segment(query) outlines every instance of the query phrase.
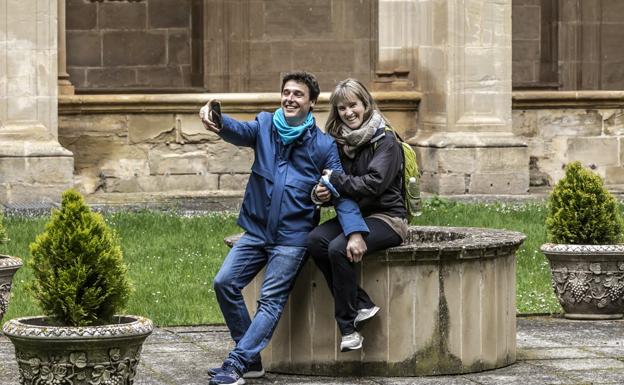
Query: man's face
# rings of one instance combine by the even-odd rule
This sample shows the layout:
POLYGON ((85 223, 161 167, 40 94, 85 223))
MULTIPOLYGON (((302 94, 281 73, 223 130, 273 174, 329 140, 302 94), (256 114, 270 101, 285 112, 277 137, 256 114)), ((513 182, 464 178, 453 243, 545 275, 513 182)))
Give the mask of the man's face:
POLYGON ((310 92, 307 86, 303 83, 296 82, 295 80, 289 80, 284 85, 281 95, 281 104, 285 118, 288 124, 292 126, 297 126, 302 124, 307 116, 308 113, 315 103, 310 100, 310 92))

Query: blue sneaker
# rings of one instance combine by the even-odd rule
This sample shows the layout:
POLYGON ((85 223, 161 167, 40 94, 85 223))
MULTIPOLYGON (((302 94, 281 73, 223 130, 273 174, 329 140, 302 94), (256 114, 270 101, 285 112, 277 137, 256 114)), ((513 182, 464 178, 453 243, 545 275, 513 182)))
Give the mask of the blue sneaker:
MULTIPOLYGON (((249 365, 248 371, 243 374, 243 378, 251 379, 264 377, 265 373, 262 364, 261 360, 253 363, 249 365)), ((209 377, 213 377, 222 371, 222 367, 214 367, 216 368, 211 368, 207 370, 209 377)))
POLYGON ((241 385, 245 384, 245 380, 243 378, 241 374, 231 362, 226 361, 217 373, 209 380, 209 385, 241 385))

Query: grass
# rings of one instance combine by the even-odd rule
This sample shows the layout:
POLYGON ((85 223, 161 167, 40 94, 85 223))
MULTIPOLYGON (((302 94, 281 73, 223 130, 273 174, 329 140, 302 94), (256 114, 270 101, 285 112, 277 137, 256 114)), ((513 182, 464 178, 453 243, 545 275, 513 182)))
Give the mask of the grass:
MULTIPOLYGON (((106 220, 119 233, 125 258, 135 289, 127 309, 127 313, 147 316, 159 325, 181 325, 219 323, 223 322, 212 288, 212 281, 229 249, 223 243, 223 237, 240 231, 235 222, 236 214, 214 213, 192 217, 160 212, 121 212, 105 216, 106 220)), ((438 198, 424 201, 424 214, 415 220, 413 224, 454 226, 492 227, 520 231, 527 235, 527 239, 517 253, 517 308, 520 313, 542 313, 561 312, 550 286, 550 273, 546 259, 539 251, 539 246, 545 242, 544 218, 545 210, 544 204, 474 204, 456 203, 438 198)), ((5 217, 5 222, 11 243, 0 246, 0 254, 18 255, 27 263, 29 256, 28 246, 44 228, 47 218, 35 217, 5 217)), ((26 283, 32 279, 30 268, 25 266, 19 270, 14 278, 13 296, 5 320, 20 316, 42 314, 25 289, 26 283)))

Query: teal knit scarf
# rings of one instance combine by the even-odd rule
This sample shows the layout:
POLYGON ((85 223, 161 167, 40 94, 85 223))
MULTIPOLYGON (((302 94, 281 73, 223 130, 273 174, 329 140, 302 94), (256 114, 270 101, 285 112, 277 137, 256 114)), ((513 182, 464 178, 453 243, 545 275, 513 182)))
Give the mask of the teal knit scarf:
POLYGON ((277 129, 279 135, 283 143, 287 145, 291 143, 295 140, 307 129, 314 125, 314 119, 311 112, 309 112, 303 124, 298 126, 293 127, 289 125, 286 121, 282 108, 278 108, 275 112, 273 116, 273 123, 277 129))

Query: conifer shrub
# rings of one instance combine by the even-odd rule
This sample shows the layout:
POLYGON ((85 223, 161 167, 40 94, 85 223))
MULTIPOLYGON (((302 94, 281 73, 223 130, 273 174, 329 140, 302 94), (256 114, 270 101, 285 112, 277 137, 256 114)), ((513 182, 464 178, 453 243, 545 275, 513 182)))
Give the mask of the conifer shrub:
POLYGON ((2 211, 0 211, 0 244, 3 244, 8 242, 9 241, 7 233, 6 228, 4 225, 4 217, 2 211))
POLYGON ((106 324, 112 322, 113 315, 123 310, 128 300, 131 288, 119 241, 115 232, 109 228, 100 214, 92 212, 80 194, 74 190, 67 190, 62 197, 62 204, 60 210, 54 210, 44 230, 30 246, 32 257, 30 262, 35 278, 29 289, 39 303, 45 314, 59 324, 69 326, 82 326, 106 324))
POLYGON ((550 242, 561 244, 585 244, 592 245, 621 243, 624 226, 618 202, 612 194, 607 191, 600 176, 584 168, 579 161, 567 164, 564 177, 555 186, 548 199, 548 211, 546 221, 546 231, 550 242))

